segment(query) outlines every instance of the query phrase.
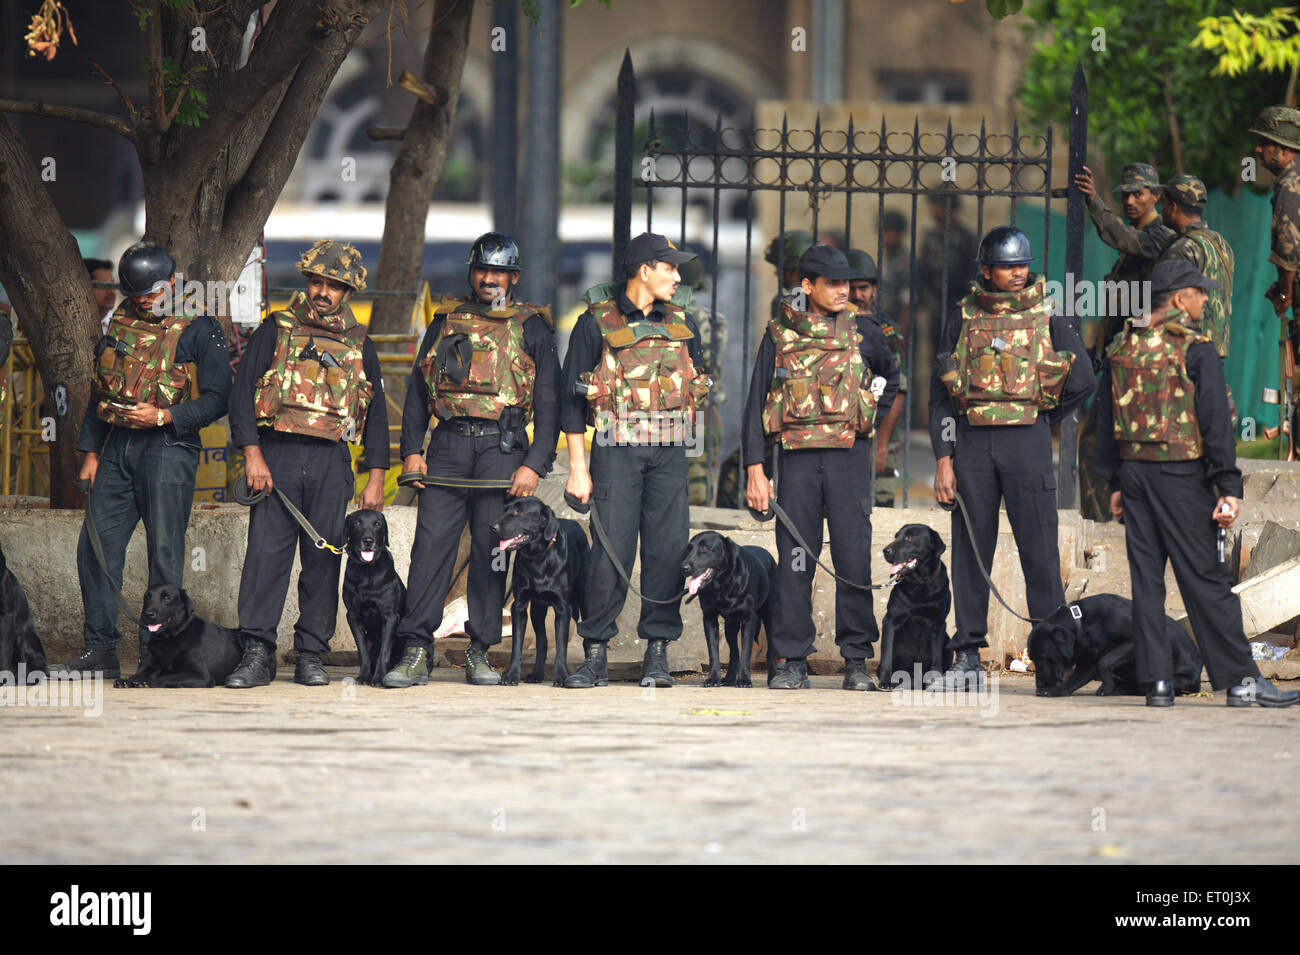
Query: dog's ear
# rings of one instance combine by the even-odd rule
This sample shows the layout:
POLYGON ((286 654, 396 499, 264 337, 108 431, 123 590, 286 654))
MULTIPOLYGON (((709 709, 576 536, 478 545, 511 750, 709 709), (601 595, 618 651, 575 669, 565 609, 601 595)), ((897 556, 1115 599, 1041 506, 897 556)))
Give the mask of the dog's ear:
POLYGON ((195 612, 194 604, 191 598, 184 589, 179 589, 179 597, 185 612, 186 617, 192 617, 195 612))
POLYGON ((938 532, 931 527, 929 530, 933 552, 936 557, 941 556, 946 550, 946 546, 938 532))
POLYGON ((556 537, 559 531, 559 524, 558 519, 552 509, 546 508, 546 520, 543 534, 546 541, 550 542, 556 537))
POLYGON ((380 531, 379 540, 379 550, 387 550, 389 545, 387 521, 381 514, 378 519, 378 523, 380 531))
POLYGON ((1062 653, 1067 660, 1073 659, 1075 648, 1075 634, 1073 630, 1060 627, 1056 627, 1053 631, 1052 636, 1052 640, 1060 648, 1062 653))

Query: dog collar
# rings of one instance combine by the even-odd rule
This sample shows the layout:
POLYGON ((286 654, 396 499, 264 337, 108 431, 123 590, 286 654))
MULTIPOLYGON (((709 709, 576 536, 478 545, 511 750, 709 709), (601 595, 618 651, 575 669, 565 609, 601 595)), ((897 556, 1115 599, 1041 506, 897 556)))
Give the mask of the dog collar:
POLYGON ((556 534, 551 537, 548 541, 547 548, 549 549, 553 545, 555 541, 558 536, 558 529, 556 534))

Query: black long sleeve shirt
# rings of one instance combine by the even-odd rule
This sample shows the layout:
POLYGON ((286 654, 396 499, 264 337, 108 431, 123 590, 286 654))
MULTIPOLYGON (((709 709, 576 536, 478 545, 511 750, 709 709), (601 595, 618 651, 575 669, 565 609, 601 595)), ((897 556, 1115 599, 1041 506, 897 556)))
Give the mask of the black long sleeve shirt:
MULTIPOLYGON (((1061 315, 1053 315, 1050 324, 1052 349, 1060 353, 1069 352, 1075 356, 1058 406, 1044 413, 1050 425, 1058 422, 1083 403, 1097 386, 1092 364, 1080 335, 1069 319, 1061 315)), ((932 447, 936 460, 954 454, 954 442, 944 437, 948 422, 956 417, 953 401, 936 372, 932 375, 930 402, 930 434, 932 447)), ((950 354, 954 350, 962 330, 961 306, 956 306, 950 311, 940 339, 938 354, 950 354)))
MULTIPOLYGON (((601 332, 591 312, 587 310, 580 315, 571 334, 561 376, 559 426, 565 434, 585 433, 588 400, 576 391, 576 386, 580 376, 595 369, 602 356, 603 345, 601 332)), ((668 321, 667 302, 654 300, 650 315, 644 315, 621 291, 616 301, 617 307, 630 324, 641 321, 661 323, 668 321)), ((699 374, 711 373, 712 369, 706 369, 698 326, 688 315, 683 315, 682 320, 694 335, 687 342, 688 351, 694 366, 699 374)))
MULTIPOLYGON (((1236 448, 1222 363, 1212 342, 1197 342, 1188 347, 1186 357, 1188 374, 1195 386, 1195 407, 1203 444, 1208 477, 1223 496, 1242 497, 1243 487, 1242 474, 1236 463, 1236 448)), ((1113 393, 1109 358, 1103 364, 1099 397, 1094 471, 1109 481, 1111 491, 1118 489, 1118 476, 1121 459, 1114 433, 1113 393)))
MULTIPOLYGON (((763 410, 775 373, 776 347, 770 335, 764 333, 756 357, 742 422, 743 465, 747 467, 765 461, 765 437, 763 410)), ((877 405, 876 421, 884 420, 898 392, 900 370, 879 324, 870 316, 858 313, 856 320, 861 339, 859 351, 872 377, 885 377, 886 385, 877 405)))
MULTIPOLYGON (((274 357, 277 334, 277 322, 269 315, 251 336, 236 373, 230 403, 229 417, 232 443, 239 448, 259 444, 259 432, 254 413, 254 398, 258 380, 269 370, 274 357)), ((373 389, 362 436, 364 448, 363 465, 366 469, 387 469, 389 465, 389 440, 387 410, 381 367, 372 341, 367 336, 362 345, 363 370, 373 389)))
MULTIPOLYGON (((176 364, 194 363, 196 368, 200 394, 198 398, 186 400, 170 407, 172 421, 163 427, 175 437, 177 442, 199 447, 199 430, 226 414, 231 395, 232 379, 225 333, 215 319, 209 316, 200 316, 191 320, 178 339, 175 357, 176 364)), ((78 438, 77 451, 100 453, 111 426, 98 417, 94 410, 96 399, 92 394, 78 438)))
MULTIPOLYGON (((558 437, 559 405, 558 391, 560 372, 553 331, 543 318, 533 313, 523 323, 524 346, 535 365, 535 377, 532 401, 533 409, 533 439, 522 463, 543 478, 549 473, 554 459, 558 437)), ((420 366, 442 329, 446 317, 438 314, 430 324, 423 338, 407 383, 400 446, 401 457, 424 453, 424 441, 431 419, 428 387, 420 366)))

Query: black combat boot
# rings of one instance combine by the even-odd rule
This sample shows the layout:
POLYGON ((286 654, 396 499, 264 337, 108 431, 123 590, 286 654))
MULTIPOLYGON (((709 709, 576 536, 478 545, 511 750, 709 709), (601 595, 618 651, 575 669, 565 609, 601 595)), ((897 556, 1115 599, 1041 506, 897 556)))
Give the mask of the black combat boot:
POLYGON ((875 691, 880 689, 872 679, 867 670, 866 661, 861 659, 849 660, 845 659, 845 674, 842 686, 844 690, 869 691, 875 691))
POLYGON ((589 688, 608 685, 608 669, 606 656, 607 644, 603 641, 584 640, 585 661, 565 680, 564 688, 589 688))
POLYGON ((942 680, 935 680, 932 687, 946 691, 979 691, 983 685, 984 675, 980 663, 979 648, 969 648, 955 651, 954 658, 948 669, 944 672, 942 680))
POLYGON ((1300 691, 1281 691, 1267 679, 1260 677, 1246 680, 1227 689, 1226 704, 1232 707, 1247 707, 1253 703, 1265 707, 1281 708, 1293 705, 1300 699, 1300 691))
POLYGON ((297 654, 294 678, 294 682, 307 686, 321 686, 329 684, 330 679, 323 667, 318 652, 301 650, 297 654))
POLYGON ((642 673, 640 682, 641 686, 652 685, 662 688, 668 688, 675 685, 668 668, 667 657, 667 639, 649 639, 647 643, 647 647, 644 655, 642 673))
POLYGON ((501 680, 500 674, 491 667, 487 659, 489 645, 471 637, 466 653, 466 665, 465 672, 467 684, 476 685, 499 685, 501 680))
POLYGON ((1151 684, 1146 694, 1146 706, 1166 707, 1173 706, 1175 701, 1175 694, 1172 683, 1166 680, 1157 680, 1151 684))
MULTIPOLYGON (((102 672, 104 679, 118 679, 121 674, 119 660, 114 647, 93 649, 89 648, 78 657, 62 665, 62 670, 71 673, 87 676, 95 672, 102 672)), ((142 661, 147 658, 142 653, 142 661)))
POLYGON ((239 664, 226 681, 225 686, 229 688, 248 688, 267 685, 274 679, 276 672, 276 663, 273 649, 259 639, 249 638, 245 640, 244 652, 239 664))
POLYGON ((772 689, 805 689, 811 687, 805 658, 784 658, 778 660, 776 672, 769 680, 768 686, 772 689))

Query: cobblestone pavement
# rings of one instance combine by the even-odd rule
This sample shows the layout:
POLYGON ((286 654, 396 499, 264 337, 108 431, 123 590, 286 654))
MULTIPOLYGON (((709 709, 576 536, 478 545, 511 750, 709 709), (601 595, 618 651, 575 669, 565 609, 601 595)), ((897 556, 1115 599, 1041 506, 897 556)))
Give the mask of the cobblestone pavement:
POLYGON ((0 706, 0 861, 69 863, 626 862, 1293 862, 1300 834, 1294 803, 1300 710, 1228 710, 1222 698, 1181 698, 1172 710, 1146 709, 1140 697, 1037 699, 1031 678, 1004 676, 978 706, 922 705, 902 694, 842 692, 837 677, 815 677, 813 690, 787 693, 683 685, 653 692, 628 683, 582 692, 539 686, 469 688, 458 670, 441 670, 428 687, 391 691, 345 685, 348 668, 334 668, 329 688, 296 687, 285 670, 271 687, 249 690, 105 690, 99 717, 71 707, 0 706))

